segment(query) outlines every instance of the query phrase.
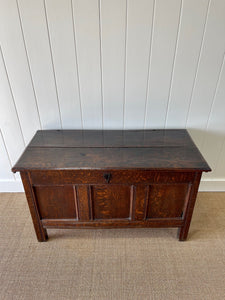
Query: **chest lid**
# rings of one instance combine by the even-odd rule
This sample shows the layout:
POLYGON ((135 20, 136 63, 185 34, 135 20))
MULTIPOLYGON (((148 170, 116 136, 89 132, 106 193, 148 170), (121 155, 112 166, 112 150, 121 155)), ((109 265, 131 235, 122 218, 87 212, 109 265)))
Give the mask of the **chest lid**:
POLYGON ((12 169, 13 172, 25 170, 56 170, 79 169, 131 169, 178 170, 194 170, 209 171, 211 170, 194 143, 188 133, 185 129, 171 130, 166 130, 41 130, 37 131, 35 135, 16 164, 12 169))

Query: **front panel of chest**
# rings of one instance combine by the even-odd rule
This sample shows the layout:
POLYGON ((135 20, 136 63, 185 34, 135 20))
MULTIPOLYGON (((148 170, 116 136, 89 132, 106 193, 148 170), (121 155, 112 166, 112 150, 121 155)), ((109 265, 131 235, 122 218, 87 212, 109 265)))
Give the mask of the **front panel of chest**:
POLYGON ((106 221, 121 222, 121 220, 140 221, 144 221, 162 219, 181 219, 185 211, 193 183, 195 173, 187 172, 162 172, 129 170, 125 171, 112 171, 107 172, 99 171, 41 171, 36 171, 30 172, 30 180, 40 219, 45 220, 73 220, 79 222, 104 222, 106 221))

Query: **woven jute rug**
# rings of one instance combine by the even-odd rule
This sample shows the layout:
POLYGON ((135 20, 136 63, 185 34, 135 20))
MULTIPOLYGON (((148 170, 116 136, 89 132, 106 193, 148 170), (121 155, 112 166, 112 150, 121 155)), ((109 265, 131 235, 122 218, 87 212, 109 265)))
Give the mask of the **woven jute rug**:
POLYGON ((38 243, 34 231, 24 193, 1 193, 0 198, 0 300, 15 299, 94 299, 98 300, 143 299, 169 299, 174 300, 179 299, 202 300, 213 299, 225 299, 225 193, 199 193, 187 242, 181 242, 177 241, 177 229, 97 229, 49 230, 49 241, 45 243, 38 243))

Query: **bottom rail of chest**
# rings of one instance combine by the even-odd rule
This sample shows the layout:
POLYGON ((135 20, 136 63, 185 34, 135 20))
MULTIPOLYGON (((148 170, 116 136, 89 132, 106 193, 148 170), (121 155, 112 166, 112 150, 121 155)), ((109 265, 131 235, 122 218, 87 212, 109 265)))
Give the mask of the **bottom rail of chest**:
POLYGON ((48 239, 47 228, 114 228, 151 227, 155 228, 164 227, 179 227, 179 240, 186 240, 192 216, 199 184, 201 176, 201 172, 194 172, 191 174, 181 174, 171 177, 166 175, 155 177, 163 180, 144 180, 140 182, 116 182, 116 180, 109 182, 107 177, 105 183, 84 183, 63 182, 61 185, 60 182, 53 183, 46 180, 35 182, 29 172, 21 172, 21 175, 27 199, 38 241, 45 241, 48 239))
POLYGON ((143 228, 156 228, 177 227, 181 227, 184 225, 184 221, 178 218, 173 220, 169 219, 165 220, 166 219, 159 219, 142 221, 118 220, 100 221, 82 222, 74 220, 61 219, 51 220, 52 219, 41 220, 41 224, 42 223, 44 228, 65 228, 63 229, 70 228, 109 228, 125 228, 123 227, 132 228, 136 227, 143 228))

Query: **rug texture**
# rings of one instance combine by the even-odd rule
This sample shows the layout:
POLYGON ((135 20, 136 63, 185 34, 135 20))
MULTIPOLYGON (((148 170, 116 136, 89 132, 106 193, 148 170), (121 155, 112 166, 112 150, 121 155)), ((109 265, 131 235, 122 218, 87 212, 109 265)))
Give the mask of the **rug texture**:
POLYGON ((44 243, 37 242, 24 193, 1 193, 0 198, 0 300, 17 299, 40 299, 44 300, 59 299, 129 300, 158 300, 171 299, 210 300, 225 299, 225 193, 199 193, 187 242, 181 242, 177 241, 177 229, 88 229, 48 230, 49 236, 49 241, 44 243))

